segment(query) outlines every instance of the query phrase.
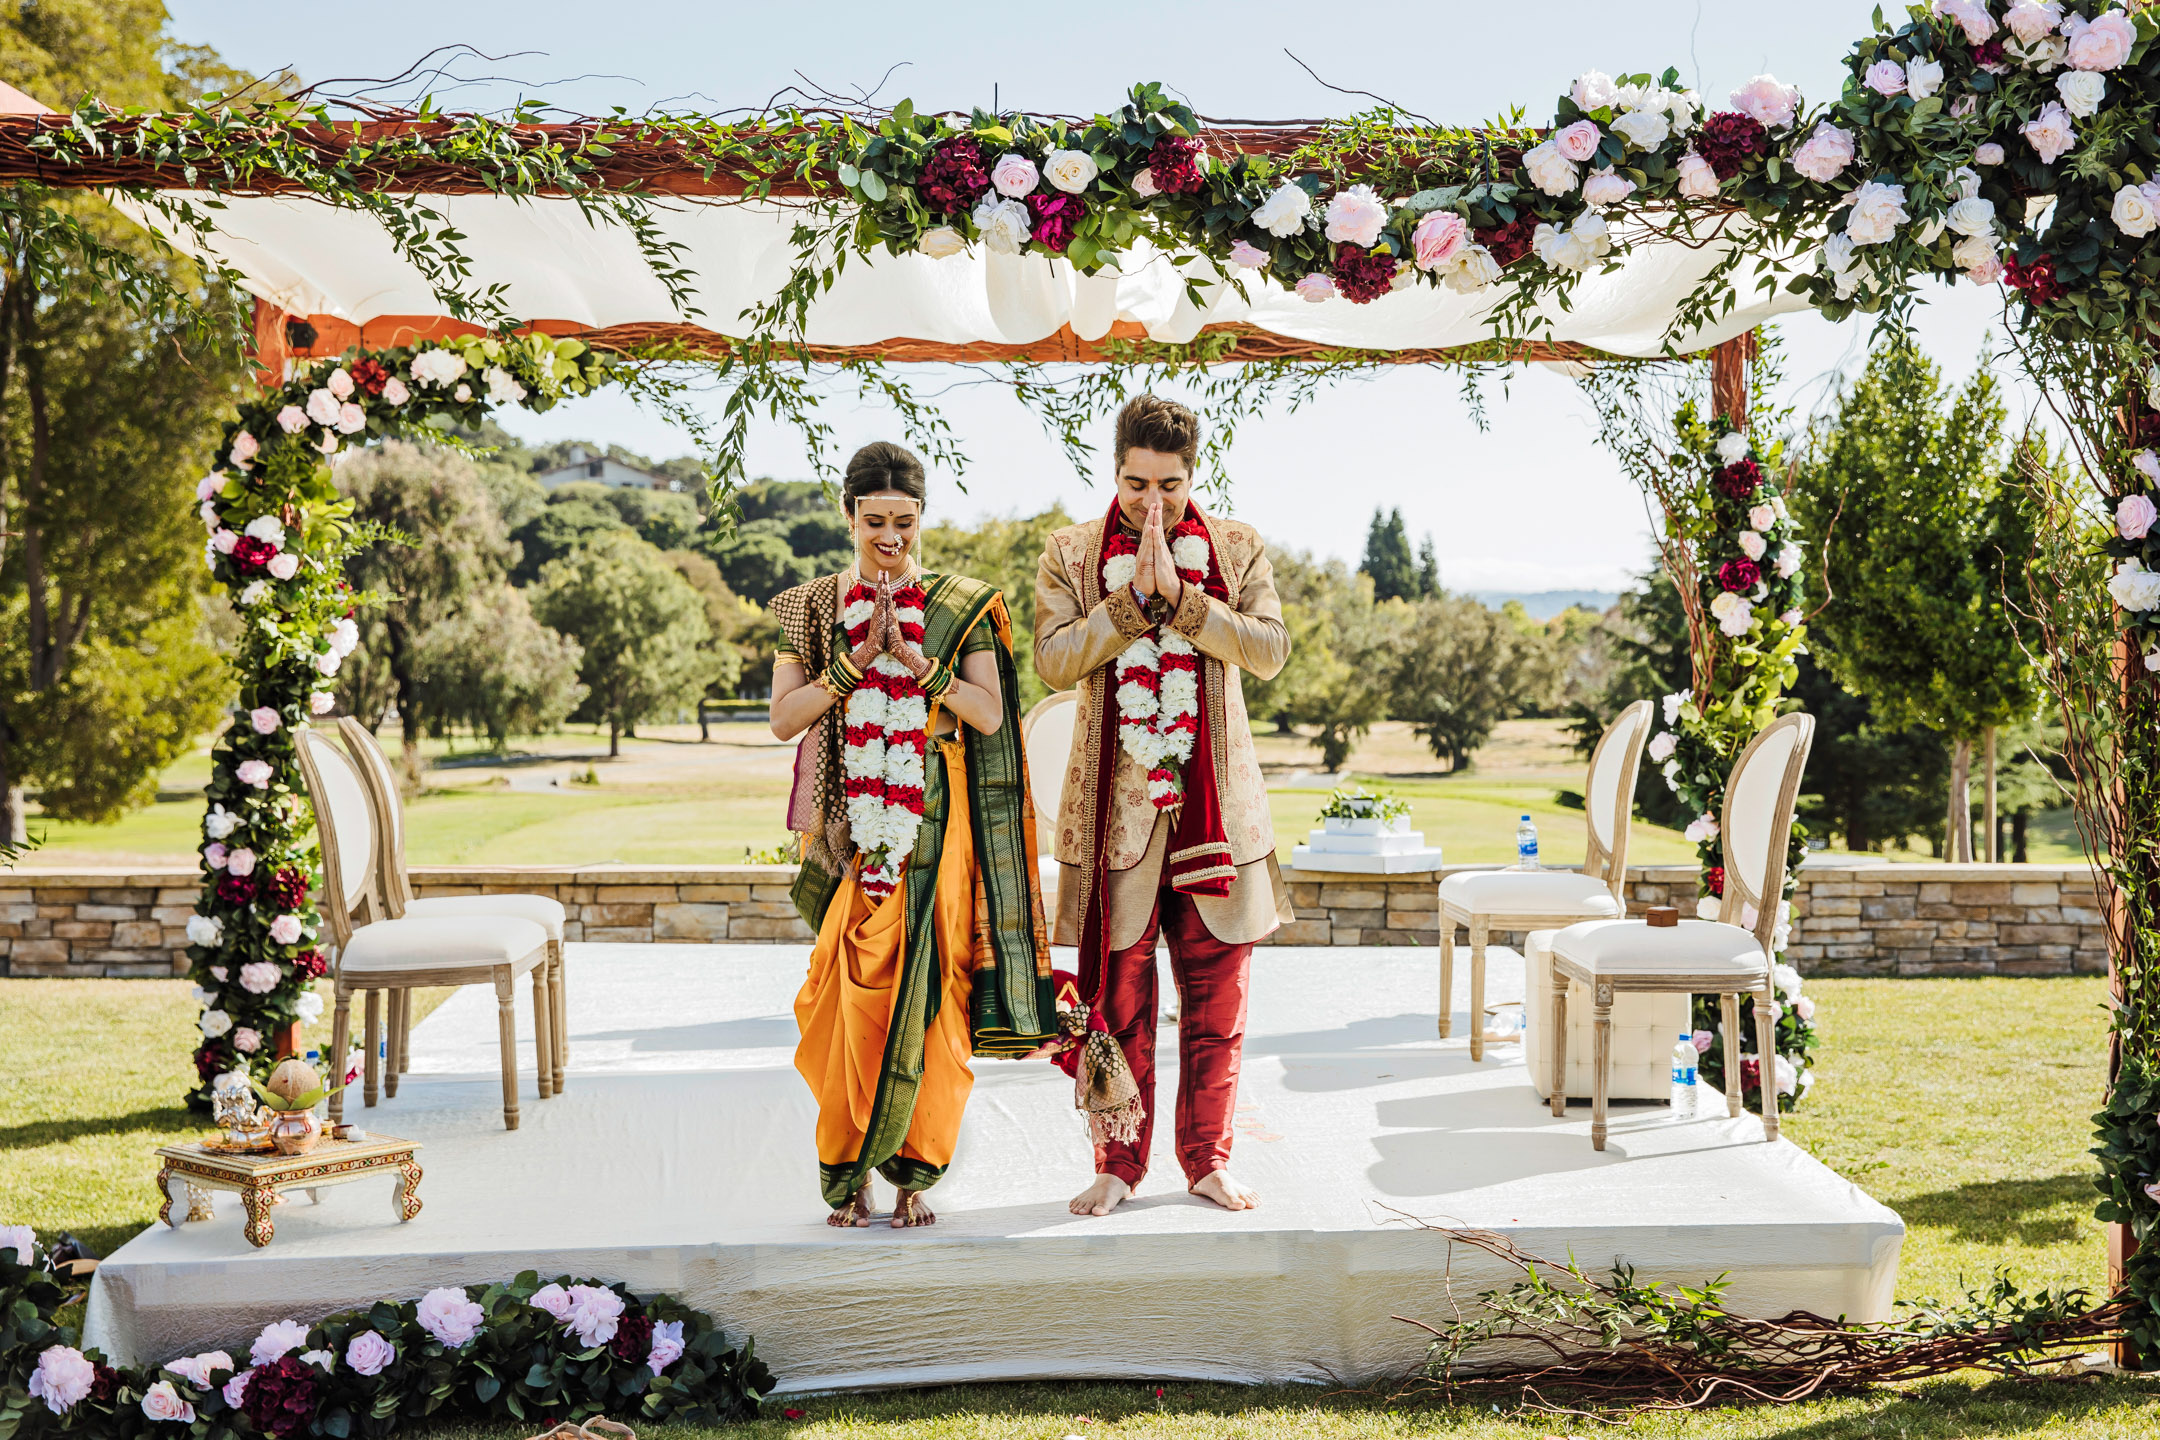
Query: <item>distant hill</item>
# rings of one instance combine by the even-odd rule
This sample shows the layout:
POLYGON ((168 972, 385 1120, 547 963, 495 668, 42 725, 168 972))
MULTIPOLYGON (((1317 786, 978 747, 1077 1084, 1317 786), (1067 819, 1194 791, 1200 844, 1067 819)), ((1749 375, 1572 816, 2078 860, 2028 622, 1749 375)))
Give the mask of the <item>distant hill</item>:
POLYGON ((1618 592, 1582 590, 1549 590, 1536 592, 1471 591, 1471 596, 1491 608, 1498 609, 1510 600, 1519 601, 1532 618, 1546 620, 1569 608, 1578 606, 1601 613, 1616 603, 1619 598, 1618 592))

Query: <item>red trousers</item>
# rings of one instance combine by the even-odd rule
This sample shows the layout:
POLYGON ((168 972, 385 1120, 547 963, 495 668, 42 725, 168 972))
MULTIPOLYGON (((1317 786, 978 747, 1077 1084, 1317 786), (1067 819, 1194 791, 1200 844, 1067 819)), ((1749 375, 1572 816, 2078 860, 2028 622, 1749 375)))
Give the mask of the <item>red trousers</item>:
POLYGON ((1136 1187, 1147 1170, 1156 1112, 1154 1055, 1158 1010, 1156 951, 1158 931, 1167 942, 1180 1001, 1178 1081, 1175 1126, 1178 1157, 1189 1186, 1228 1164, 1242 1053, 1253 945, 1221 943, 1208 930, 1190 899, 1164 884, 1143 936, 1130 946, 1108 953, 1102 1018, 1124 1051, 1146 1110, 1136 1142, 1097 1145, 1094 1168, 1136 1187))

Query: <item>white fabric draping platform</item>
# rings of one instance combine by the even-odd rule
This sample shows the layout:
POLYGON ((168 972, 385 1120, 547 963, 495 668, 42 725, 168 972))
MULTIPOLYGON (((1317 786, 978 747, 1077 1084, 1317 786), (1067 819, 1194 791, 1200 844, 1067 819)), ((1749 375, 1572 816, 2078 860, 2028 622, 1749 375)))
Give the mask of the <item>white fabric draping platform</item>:
MULTIPOLYGON (((1403 1222, 1403 1215, 1497 1231, 1533 1252, 1599 1267, 1623 1258, 1653 1279, 1695 1284, 1729 1272, 1740 1311, 1886 1317, 1904 1228, 1896 1216, 1787 1141, 1765 1144, 1755 1119, 1669 1123, 1662 1108, 1616 1107, 1609 1150, 1590 1149, 1586 1108, 1555 1121, 1530 1090, 1514 1045, 1473 1066, 1464 1040, 1438 1041, 1430 1008, 1436 959, 1430 949, 1263 949, 1257 953, 1234 1164, 1264 1195, 1264 1209, 1236 1216, 1184 1195, 1164 1124, 1141 1197, 1109 1218, 1074 1218, 1064 1208, 1090 1168, 1068 1081, 1045 1062, 979 1062, 960 1155, 932 1197, 941 1223, 923 1231, 835 1231, 821 1223, 808 1089, 790 1067, 805 947, 571 946, 572 1080, 564 1097, 524 1101, 521 1131, 501 1131, 491 995, 465 989, 415 1031, 416 1075, 363 1121, 424 1143, 423 1214, 405 1227, 390 1222, 387 1194, 356 1184, 280 1207, 273 1245, 251 1251, 229 1195, 215 1221, 143 1232, 102 1264, 90 1295, 88 1338, 122 1360, 151 1361, 220 1344, 240 1354, 261 1324, 538 1268, 673 1292, 750 1335, 788 1390, 1050 1377, 1188 1377, 1251 1381, 1371 1381, 1417 1363, 1424 1337, 1390 1315, 1441 1317, 1449 1301, 1508 1281, 1499 1263, 1403 1222)), ((1495 963, 1492 993, 1520 995, 1520 964, 1495 963)), ((1162 1031, 1164 1111, 1175 1079, 1173 1030, 1162 1031)), ((1455 1000, 1457 1037, 1468 1024, 1465 973, 1455 1000)))
MULTIPOLYGON (((1291 339, 1353 350, 1432 350, 1489 341, 1488 315, 1500 290, 1469 296, 1421 284, 1358 306, 1340 298, 1309 304, 1255 271, 1246 276, 1249 299, 1214 281, 1205 307, 1193 305, 1181 276, 1161 254, 1144 247, 1127 256, 1125 272, 1083 277, 1062 259, 987 254, 980 248, 941 261, 913 254, 852 259, 838 283, 811 310, 805 339, 815 346, 860 347, 907 339, 946 344, 1032 345, 1067 328, 1082 341, 1098 341, 1120 323, 1160 342, 1188 342, 1206 326, 1243 323, 1291 339)), ((475 261, 471 287, 501 284, 510 314, 585 328, 685 322, 624 229, 591 220, 569 199, 460 195, 428 199, 466 238, 458 243, 475 261)), ((210 251, 241 273, 250 292, 288 312, 364 324, 380 317, 436 316, 442 308, 419 271, 398 256, 375 218, 298 196, 224 197, 210 251)), ((796 207, 785 201, 704 202, 670 198, 653 203, 657 225, 695 277, 697 325, 724 335, 742 334, 741 312, 777 294, 795 258, 790 238, 796 207)), ((1676 306, 1730 249, 1721 239, 1697 249, 1670 243, 1639 246, 1613 274, 1590 274, 1574 289, 1567 309, 1548 303, 1540 338, 1638 358, 1660 355, 1676 306)), ((1801 296, 1756 293, 1749 264, 1735 276, 1744 299, 1716 323, 1674 338, 1683 352, 1709 347, 1807 305, 1801 296)), ((124 201, 124 208, 191 251, 196 248, 147 210, 124 201)))

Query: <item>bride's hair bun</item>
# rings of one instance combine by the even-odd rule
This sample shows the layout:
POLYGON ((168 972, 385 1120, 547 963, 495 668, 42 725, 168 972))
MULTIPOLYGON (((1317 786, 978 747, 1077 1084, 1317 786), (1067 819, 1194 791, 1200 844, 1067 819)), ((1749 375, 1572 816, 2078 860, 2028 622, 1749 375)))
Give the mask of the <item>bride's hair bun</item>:
POLYGON ((908 449, 892 442, 878 441, 862 447, 848 460, 843 485, 843 507, 852 518, 857 498, 887 492, 904 494, 921 504, 926 498, 926 483, 924 467, 918 457, 908 449))

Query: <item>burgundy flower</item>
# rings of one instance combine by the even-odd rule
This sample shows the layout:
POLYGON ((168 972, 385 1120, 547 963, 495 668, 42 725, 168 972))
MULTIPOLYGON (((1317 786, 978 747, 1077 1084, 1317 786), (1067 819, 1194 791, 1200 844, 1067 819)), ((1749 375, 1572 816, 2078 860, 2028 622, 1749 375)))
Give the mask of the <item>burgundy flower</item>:
POLYGON ((2008 63, 2004 42, 1992 39, 1972 47, 1971 52, 1974 63, 1991 73, 2003 73, 2008 63))
POLYGON ((1333 276, 1339 293, 1354 303, 1367 304, 1390 291, 1397 268, 1396 256, 1384 250, 1370 250, 1351 244, 1343 244, 1338 249, 1334 264, 1333 276))
POLYGON ((195 1053, 193 1059, 200 1080, 207 1081, 220 1071, 220 1058, 214 1045, 206 1042, 195 1053))
POLYGON ((2014 256, 2005 259, 2004 284, 2023 293, 2028 303, 2035 306, 2045 305, 2062 297, 2064 289, 2056 277, 2052 257, 2043 254, 2027 265, 2021 265, 2014 256))
POLYGON ((1490 252, 1495 263, 1504 268, 1529 253, 1537 222, 1534 216, 1526 214, 1511 222, 1496 227, 1475 231, 1477 241, 1490 252))
POLYGON ((644 1362, 650 1353, 653 1322, 649 1317, 641 1314, 626 1314, 619 1319, 615 1336, 609 1347, 612 1356, 626 1364, 634 1365, 644 1362))
POLYGON ((1729 499, 1742 502, 1753 496, 1762 483, 1761 471, 1756 461, 1748 456, 1713 471, 1713 488, 1729 499))
POLYGON ((94 1403, 110 1403, 117 1393, 119 1377, 115 1369, 103 1363, 93 1362, 93 1379, 87 1398, 94 1403))
POLYGON ((1713 866, 1708 869, 1706 882, 1709 893, 1713 896, 1722 898, 1725 891, 1725 868, 1721 866, 1713 866))
POLYGON ((1712 167, 1720 181, 1736 176, 1747 161, 1760 157, 1766 152, 1768 141, 1767 131, 1762 123, 1750 116, 1736 112, 1719 112, 1706 120, 1696 135, 1696 149, 1712 167))
POLYGON ((253 536, 241 535, 229 557, 237 567, 245 573, 265 573, 269 562, 278 553, 277 548, 253 536))
POLYGON ((1054 253, 1063 253, 1071 240, 1077 224, 1087 211, 1081 197, 1048 188, 1030 194, 1024 199, 1032 218, 1032 238, 1054 253))
POLYGON ((966 213, 990 188, 991 182, 980 147, 971 136, 957 136, 939 145, 925 164, 917 185, 918 194, 932 210, 950 216, 966 213))
POLYGON ((1742 1074, 1743 1088, 1760 1088, 1760 1063, 1758 1058, 1750 1055, 1742 1058, 1742 1074))
POLYGON ((216 892, 221 900, 236 907, 243 907, 253 902, 257 892, 257 882, 253 876, 240 876, 227 874, 218 883, 216 892))
POLYGON ((327 959, 320 949, 310 949, 295 956, 292 962, 293 968, 297 975, 307 979, 319 978, 327 973, 327 959))
POLYGON ((371 357, 361 357, 348 367, 348 372, 359 389, 370 397, 379 397, 391 376, 389 369, 371 357))
POLYGON ((1161 193, 1173 195, 1194 193, 1203 188, 1205 182, 1196 160, 1202 147, 1199 140, 1185 137, 1165 136, 1156 143, 1149 154, 1148 165, 1151 176, 1161 193))
POLYGON ((270 894, 277 903, 277 909, 287 911, 299 909, 309 892, 309 884, 303 873, 295 867, 287 866, 277 871, 270 883, 270 894))
POLYGON ((290 1436, 304 1431, 312 1420, 318 1399, 320 1372, 310 1363, 290 1354, 253 1370, 242 1397, 242 1410, 258 1431, 275 1436, 290 1436))
POLYGON ((1752 590, 1760 581, 1760 570, 1755 561, 1743 557, 1726 561, 1717 572, 1718 583, 1725 591, 1738 593, 1752 590))

